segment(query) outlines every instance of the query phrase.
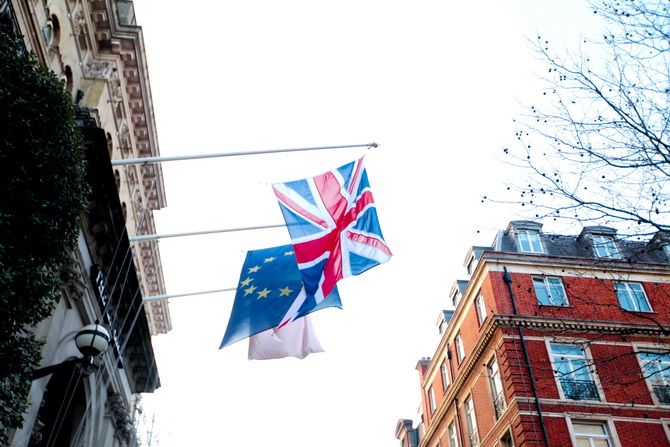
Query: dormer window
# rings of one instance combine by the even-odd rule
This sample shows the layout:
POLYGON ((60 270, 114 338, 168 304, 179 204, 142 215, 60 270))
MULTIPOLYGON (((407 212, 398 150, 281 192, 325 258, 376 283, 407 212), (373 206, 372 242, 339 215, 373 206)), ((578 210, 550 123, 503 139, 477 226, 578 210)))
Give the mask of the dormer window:
POLYGON ((543 253, 543 250, 540 238, 540 234, 538 231, 530 230, 519 230, 517 233, 518 248, 523 252, 543 253))
POLYGON ((477 259, 473 256, 468 263, 466 268, 467 270, 468 275, 472 275, 476 267, 477 263, 477 259))
POLYGON ((460 292, 459 291, 455 291, 452 295, 452 304, 455 309, 458 305, 460 301, 462 296, 460 292))
POLYGON ((617 249, 613 237, 609 236, 597 235, 593 235, 592 238, 593 238, 594 250, 597 256, 603 258, 617 258, 619 257, 617 249))

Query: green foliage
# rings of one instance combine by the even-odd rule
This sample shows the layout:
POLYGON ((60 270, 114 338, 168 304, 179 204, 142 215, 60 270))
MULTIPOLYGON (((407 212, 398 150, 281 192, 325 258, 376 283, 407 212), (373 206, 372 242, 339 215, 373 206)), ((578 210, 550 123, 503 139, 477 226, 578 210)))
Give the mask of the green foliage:
POLYGON ((57 274, 68 261, 68 252, 76 246, 81 213, 85 210, 87 191, 83 155, 84 147, 75 119, 75 110, 70 97, 55 74, 39 64, 34 56, 25 52, 20 39, 0 29, 0 156, 0 284, 0 442, 6 442, 6 431, 21 426, 33 369, 39 365, 41 343, 34 338, 31 328, 49 315, 59 296, 60 280, 57 274))

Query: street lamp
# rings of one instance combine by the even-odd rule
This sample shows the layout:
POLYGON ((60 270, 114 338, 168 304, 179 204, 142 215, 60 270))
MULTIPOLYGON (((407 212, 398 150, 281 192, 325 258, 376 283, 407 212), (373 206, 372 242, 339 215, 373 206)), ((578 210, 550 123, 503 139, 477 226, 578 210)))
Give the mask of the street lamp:
POLYGON ((101 354, 107 349, 110 339, 108 331, 96 320, 96 323, 85 326, 75 335, 75 344, 83 356, 83 358, 67 360, 59 364, 44 367, 34 370, 32 378, 35 380, 58 371, 66 367, 77 364, 86 365, 92 365, 95 357, 101 354))

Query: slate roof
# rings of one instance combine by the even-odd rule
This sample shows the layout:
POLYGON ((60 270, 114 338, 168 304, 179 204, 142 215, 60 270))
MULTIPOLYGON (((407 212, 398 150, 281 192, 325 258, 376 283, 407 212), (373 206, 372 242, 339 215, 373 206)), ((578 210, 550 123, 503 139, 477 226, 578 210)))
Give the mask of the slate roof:
MULTIPOLYGON (((607 227, 586 227, 582 234, 574 236, 544 233, 540 231, 541 242, 544 248, 544 253, 534 253, 522 252, 526 255, 530 255, 596 259, 609 259, 598 257, 594 249, 594 244, 591 235, 601 234, 606 235, 615 234, 614 230, 607 227)), ((664 233, 659 233, 650 242, 620 239, 614 236, 614 240, 619 254, 619 258, 611 258, 629 262, 655 264, 670 264, 669 253, 664 247, 668 244, 668 235, 664 233)), ((507 253, 521 253, 515 240, 514 221, 506 231, 501 231, 490 250, 507 253)))

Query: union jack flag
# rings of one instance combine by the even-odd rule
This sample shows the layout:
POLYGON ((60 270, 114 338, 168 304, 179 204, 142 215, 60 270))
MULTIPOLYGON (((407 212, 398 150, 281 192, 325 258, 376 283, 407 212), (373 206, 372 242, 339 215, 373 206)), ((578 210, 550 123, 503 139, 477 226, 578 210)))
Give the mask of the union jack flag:
POLYGON ((303 315, 329 295, 338 281, 349 276, 358 275, 375 266, 388 261, 392 255, 382 235, 366 171, 362 158, 334 170, 311 178, 272 185, 277 197, 289 231, 306 292, 304 302, 296 302, 287 313, 282 325, 303 315))

